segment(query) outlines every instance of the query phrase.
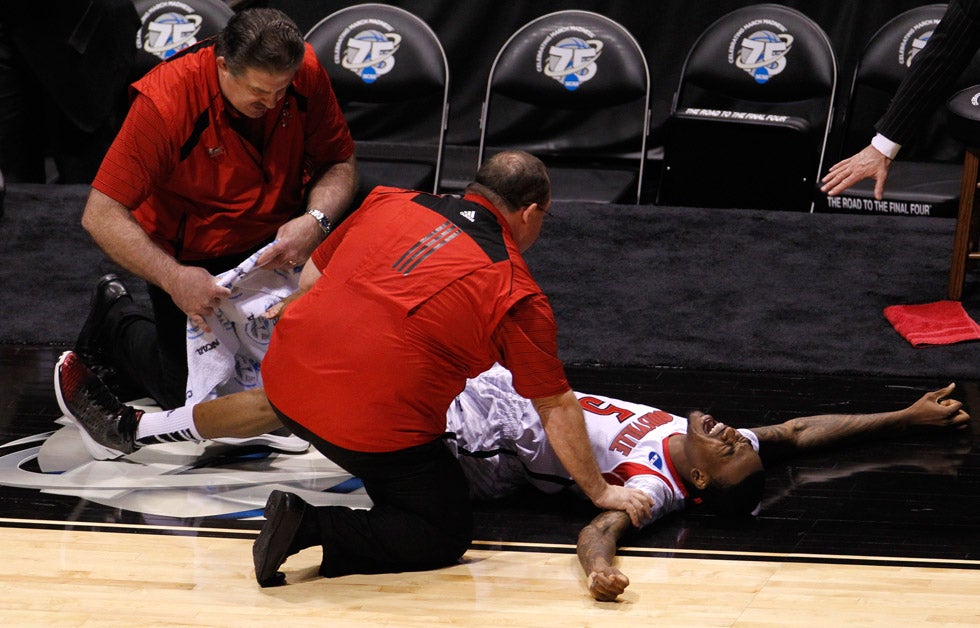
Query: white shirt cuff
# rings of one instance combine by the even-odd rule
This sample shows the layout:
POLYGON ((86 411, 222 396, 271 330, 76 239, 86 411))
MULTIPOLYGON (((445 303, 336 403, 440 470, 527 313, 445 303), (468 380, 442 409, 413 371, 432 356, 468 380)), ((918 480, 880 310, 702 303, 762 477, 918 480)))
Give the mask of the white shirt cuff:
POLYGON ((894 160, 900 149, 901 145, 890 140, 879 133, 874 136, 871 142, 871 145, 888 158, 894 160))

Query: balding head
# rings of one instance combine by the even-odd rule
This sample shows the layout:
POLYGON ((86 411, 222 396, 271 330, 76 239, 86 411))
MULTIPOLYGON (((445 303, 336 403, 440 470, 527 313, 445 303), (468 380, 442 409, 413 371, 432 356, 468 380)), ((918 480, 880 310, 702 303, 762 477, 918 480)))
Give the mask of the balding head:
POLYGON ((538 158, 524 151, 508 150, 496 154, 483 163, 474 180, 467 188, 467 192, 473 192, 485 196, 496 205, 502 204, 501 209, 512 212, 535 203, 546 208, 550 202, 550 181, 546 167, 538 158))

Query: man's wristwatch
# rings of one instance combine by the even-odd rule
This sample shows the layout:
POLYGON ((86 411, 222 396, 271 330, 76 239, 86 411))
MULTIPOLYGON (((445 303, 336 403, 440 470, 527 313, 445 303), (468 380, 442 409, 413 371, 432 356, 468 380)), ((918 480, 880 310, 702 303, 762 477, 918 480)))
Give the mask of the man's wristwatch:
POLYGON ((315 209, 307 209, 306 213, 312 216, 317 221, 325 236, 329 234, 332 228, 332 224, 330 220, 322 211, 315 209))

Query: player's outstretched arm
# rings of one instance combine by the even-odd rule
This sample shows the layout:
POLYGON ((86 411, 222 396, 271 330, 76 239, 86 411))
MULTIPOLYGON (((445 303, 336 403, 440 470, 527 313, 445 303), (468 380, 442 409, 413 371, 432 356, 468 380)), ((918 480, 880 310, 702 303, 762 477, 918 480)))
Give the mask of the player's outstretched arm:
POLYGON ((628 577, 613 565, 618 541, 630 526, 631 522, 629 515, 623 511, 617 510, 602 511, 592 522, 583 528, 579 535, 577 546, 577 555, 587 579, 590 594, 598 601, 615 601, 618 596, 624 592, 629 583, 628 577))
POLYGON ((777 425, 752 428, 764 447, 766 454, 786 454, 884 434, 888 434, 919 427, 964 427, 971 418, 962 408, 962 402, 948 398, 956 386, 951 384, 943 388, 927 393, 909 407, 898 411, 872 414, 838 415, 823 415, 796 418, 777 425))

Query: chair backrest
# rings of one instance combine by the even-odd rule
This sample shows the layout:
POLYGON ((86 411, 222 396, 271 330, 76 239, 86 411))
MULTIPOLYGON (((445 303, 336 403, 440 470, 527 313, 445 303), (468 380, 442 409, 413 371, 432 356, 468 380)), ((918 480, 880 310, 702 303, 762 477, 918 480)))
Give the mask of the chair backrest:
POLYGON ((817 24, 799 11, 777 4, 764 3, 740 8, 719 18, 702 33, 693 45, 684 64, 672 108, 716 106, 734 102, 742 106, 761 110, 768 106, 778 107, 782 111, 794 111, 814 124, 826 118, 828 106, 815 107, 810 101, 822 102, 831 98, 836 88, 837 69, 836 60, 829 38, 817 24))
POLYGON ((660 202, 715 206, 776 208, 781 201, 793 205, 793 209, 812 208, 813 191, 825 153, 832 116, 837 77, 837 61, 827 34, 808 16, 787 6, 767 3, 738 8, 715 21, 697 38, 686 58, 665 129, 665 165, 660 202), (729 177, 725 185, 716 187, 718 204, 714 202, 702 181, 714 179, 723 170, 729 177), (780 200, 773 186, 782 184, 793 199, 780 200), (723 197, 732 199, 726 206, 723 197))
POLYGON ((342 106, 360 151, 364 141, 402 138, 408 140, 431 139, 435 147, 433 192, 438 188, 449 108, 449 69, 443 46, 433 30, 417 16, 399 7, 377 3, 367 3, 344 8, 325 17, 310 29, 305 36, 330 78, 334 90, 342 106), (433 102, 432 113, 438 119, 435 125, 422 124, 426 113, 418 109, 420 101, 433 102), (422 137, 416 136, 422 126, 435 131, 422 137), (401 109, 403 115, 391 115, 392 109, 401 109))
MULTIPOLYGON (((896 16, 883 25, 870 39, 862 53, 855 68, 846 107, 842 113, 838 131, 840 148, 839 157, 846 157, 863 149, 874 134, 874 124, 884 112, 916 55, 926 44, 946 11, 947 4, 932 4, 911 9, 896 16)), ((961 162, 963 146, 946 132, 946 108, 938 106, 923 123, 923 127, 914 140, 903 146, 899 159, 917 161, 961 162)), ((980 82, 980 52, 956 83, 960 88, 980 82)))
MULTIPOLYGON (((506 147, 521 147, 501 129, 499 136, 493 136, 492 118, 510 121, 525 111, 548 117, 534 118, 523 130, 533 129, 533 136, 525 147, 543 157, 582 153, 583 149, 602 147, 588 142, 623 142, 631 148, 618 154, 630 153, 634 155, 637 185, 636 199, 639 203, 645 161, 649 114, 650 82, 647 61, 636 39, 620 24, 599 14, 581 10, 567 10, 548 14, 532 20, 514 33, 501 47, 490 69, 482 111, 478 165, 483 163, 489 140, 502 139, 506 147), (610 116, 604 130, 597 133, 580 132, 576 127, 589 119, 601 119, 603 113, 610 116), (622 107, 638 107, 639 113, 625 118, 622 107), (497 99, 505 99, 509 106, 494 107, 497 99), (515 110, 514 104, 523 105, 526 109, 515 110)), ((598 151, 588 151, 594 158, 598 151)), ((505 130, 506 123, 496 127, 505 130)))
POLYGON ((131 75, 132 81, 139 78, 161 61, 202 40, 218 34, 235 12, 222 0, 134 0, 134 5, 142 21, 136 39, 137 55, 131 75))

